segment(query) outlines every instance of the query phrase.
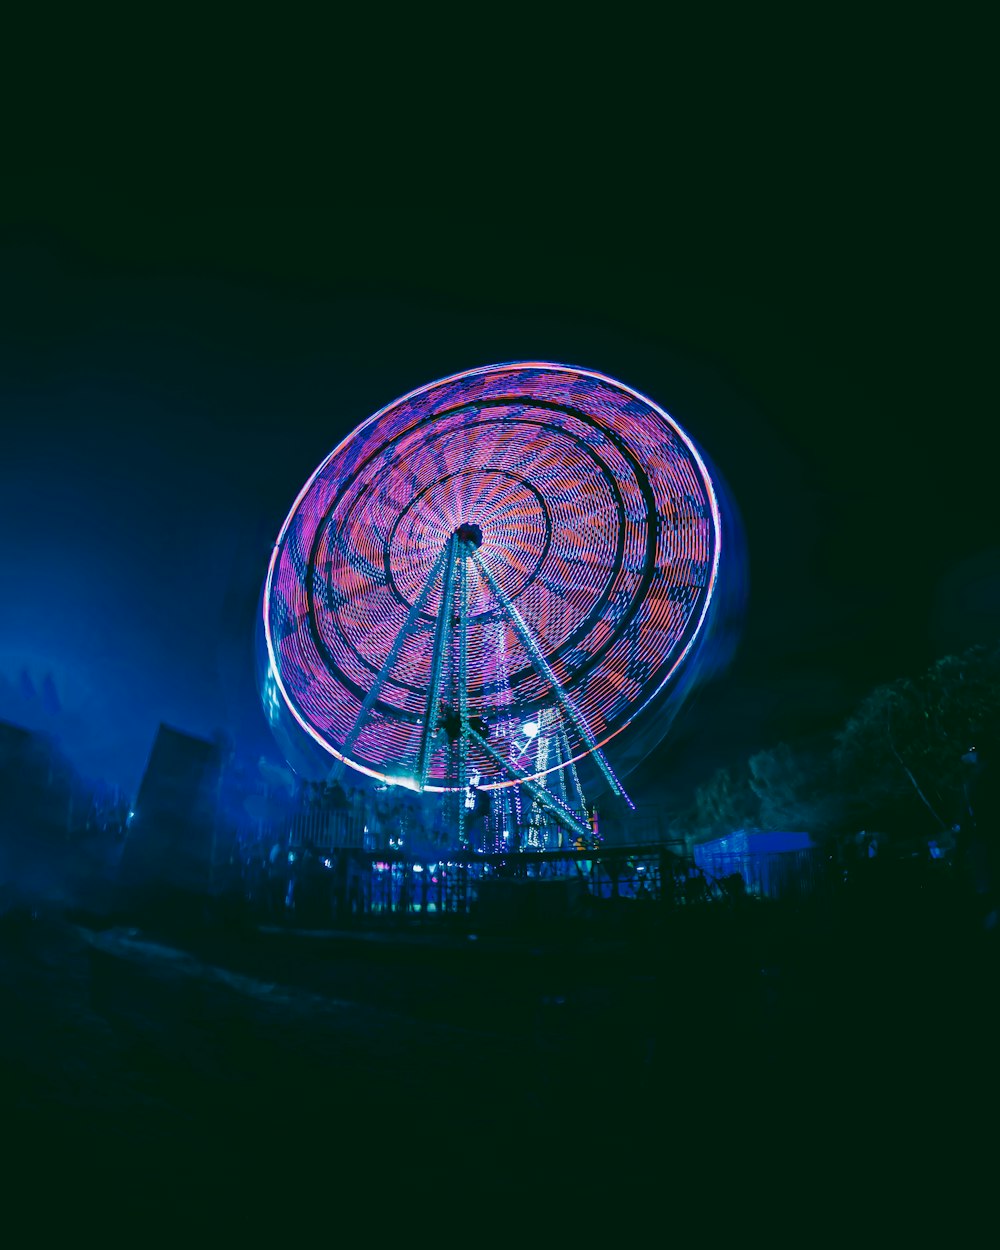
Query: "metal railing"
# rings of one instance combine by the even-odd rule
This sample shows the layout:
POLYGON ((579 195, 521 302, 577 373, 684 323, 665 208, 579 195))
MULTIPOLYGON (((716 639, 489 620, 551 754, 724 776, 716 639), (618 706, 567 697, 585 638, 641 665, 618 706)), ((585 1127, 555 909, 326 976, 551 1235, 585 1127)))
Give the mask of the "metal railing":
POLYGON ((346 915, 354 919, 396 917, 430 919, 435 917, 501 914, 504 909, 523 912, 529 899, 533 914, 571 915, 604 904, 654 904, 681 908, 723 900, 728 895, 719 882, 692 863, 679 844, 644 845, 632 847, 550 850, 496 853, 455 853, 417 857, 395 849, 370 851, 355 847, 341 847, 313 859, 306 868, 300 859, 272 866, 270 886, 257 902, 266 905, 273 920, 277 900, 287 900, 287 907, 276 906, 286 923, 316 926, 340 922, 346 915))

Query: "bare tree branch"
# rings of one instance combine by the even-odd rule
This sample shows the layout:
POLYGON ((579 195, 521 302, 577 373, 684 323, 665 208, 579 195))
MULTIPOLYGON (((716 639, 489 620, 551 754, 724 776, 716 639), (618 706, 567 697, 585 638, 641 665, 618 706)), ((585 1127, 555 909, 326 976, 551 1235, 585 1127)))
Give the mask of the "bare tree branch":
POLYGON ((922 801, 934 818, 940 828, 945 828, 944 823, 922 790, 916 778, 899 753, 892 738, 891 723, 891 704, 887 709, 887 739, 891 752, 910 781, 922 801))

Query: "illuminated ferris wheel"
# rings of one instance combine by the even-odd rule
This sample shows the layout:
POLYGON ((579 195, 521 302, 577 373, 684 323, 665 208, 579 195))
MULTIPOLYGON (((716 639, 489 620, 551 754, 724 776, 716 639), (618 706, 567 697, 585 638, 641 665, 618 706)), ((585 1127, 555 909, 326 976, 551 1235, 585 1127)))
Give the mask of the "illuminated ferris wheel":
POLYGON ((586 757, 596 765, 613 794, 625 795, 604 750, 675 676, 704 625, 719 571, 721 528, 716 492, 699 450, 677 423, 652 400, 599 372, 552 363, 516 362, 471 369, 422 386, 389 404, 356 428, 317 468, 296 498, 274 545, 263 592, 263 625, 272 698, 331 761, 381 781, 421 791, 522 790, 572 835, 586 831, 564 781, 586 757))

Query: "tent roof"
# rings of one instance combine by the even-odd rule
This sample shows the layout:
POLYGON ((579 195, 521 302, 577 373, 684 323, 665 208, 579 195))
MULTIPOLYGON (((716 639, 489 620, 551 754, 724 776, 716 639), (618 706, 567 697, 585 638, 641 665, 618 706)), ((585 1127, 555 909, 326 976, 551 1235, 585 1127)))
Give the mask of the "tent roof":
POLYGON ((764 854, 812 849, 815 845, 808 833, 802 832, 740 830, 731 834, 696 845, 694 849, 696 862, 700 856, 711 857, 722 855, 764 854))

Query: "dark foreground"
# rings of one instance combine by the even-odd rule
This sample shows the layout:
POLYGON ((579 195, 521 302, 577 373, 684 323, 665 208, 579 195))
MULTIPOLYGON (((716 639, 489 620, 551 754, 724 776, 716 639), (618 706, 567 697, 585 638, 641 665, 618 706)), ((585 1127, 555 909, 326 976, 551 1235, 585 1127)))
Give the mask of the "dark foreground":
POLYGON ((993 938, 970 923, 957 901, 917 892, 907 897, 854 896, 795 908, 755 903, 680 909, 668 915, 634 909, 587 923, 478 931, 474 922, 309 934, 231 923, 93 913, 53 906, 15 907, 0 916, 0 989, 4 1004, 0 1072, 5 1132, 20 1162, 52 1168, 57 1158, 109 1175, 132 1166, 237 1177, 266 1175, 269 1169, 375 1176, 422 1170, 438 1178, 557 1176, 574 1179, 610 1168, 719 1174, 766 1161, 779 1174, 805 1167, 880 1169, 908 1160, 931 1175, 942 1163, 978 1159, 997 1110, 998 981, 993 938))

